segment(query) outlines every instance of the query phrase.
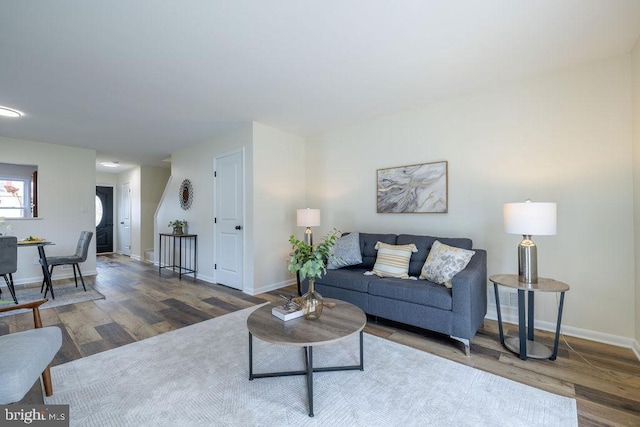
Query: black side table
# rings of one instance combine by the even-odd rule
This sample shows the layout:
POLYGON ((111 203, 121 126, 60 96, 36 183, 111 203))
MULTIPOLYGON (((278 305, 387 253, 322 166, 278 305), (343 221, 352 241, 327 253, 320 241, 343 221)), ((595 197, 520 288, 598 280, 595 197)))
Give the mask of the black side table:
POLYGON ((489 278, 494 287, 500 339, 501 344, 511 351, 519 355, 521 360, 527 360, 527 357, 556 360, 558 347, 565 292, 570 289, 569 285, 552 279, 539 278, 538 283, 530 284, 518 281, 518 275, 494 275, 489 278), (547 347, 534 341, 534 292, 560 292, 560 301, 558 310, 556 330, 553 351, 547 347), (518 297, 519 337, 504 339, 498 285, 518 289, 518 297), (525 307, 525 292, 528 292, 528 307, 525 307))
POLYGON ((192 273, 194 280, 196 280, 197 262, 197 234, 179 234, 159 233, 159 276, 163 267, 174 271, 178 270, 180 281, 183 274, 192 273), (163 242, 166 245, 163 253, 163 242), (167 257, 167 249, 169 253, 167 257))

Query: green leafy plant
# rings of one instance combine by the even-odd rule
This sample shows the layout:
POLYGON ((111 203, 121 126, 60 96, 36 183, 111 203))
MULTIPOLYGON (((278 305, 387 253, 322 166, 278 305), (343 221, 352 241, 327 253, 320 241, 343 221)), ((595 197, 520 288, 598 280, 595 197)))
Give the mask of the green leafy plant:
POLYGON ((288 271, 292 273, 300 272, 300 279, 310 278, 315 279, 322 277, 326 272, 326 265, 330 252, 334 245, 341 231, 334 228, 331 232, 327 233, 323 238, 323 242, 317 245, 312 246, 303 241, 296 239, 294 235, 291 235, 289 241, 292 246, 293 252, 289 260, 288 271))
POLYGON ((170 221, 168 225, 170 227, 176 228, 181 227, 183 227, 187 225, 187 221, 185 220, 173 220, 175 221, 170 221))

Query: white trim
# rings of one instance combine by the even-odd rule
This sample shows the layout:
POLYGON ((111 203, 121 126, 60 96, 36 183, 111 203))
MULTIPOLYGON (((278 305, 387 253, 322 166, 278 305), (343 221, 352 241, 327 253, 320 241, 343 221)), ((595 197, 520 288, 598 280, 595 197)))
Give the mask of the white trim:
MULTIPOLYGON (((43 279, 42 274, 38 276, 32 277, 27 277, 14 280, 14 284, 17 289, 22 289, 28 286, 24 285, 29 285, 34 286, 34 284, 41 283, 43 279)), ((54 274, 51 279, 54 280, 69 279, 74 277, 73 272, 69 273, 62 273, 56 274, 56 270, 54 270, 54 274)), ((88 271, 82 270, 82 276, 85 278, 93 276, 97 276, 97 270, 90 270, 88 271)))
POLYGON ((632 349, 634 352, 638 360, 640 360, 640 342, 637 340, 633 340, 633 345, 632 349))
POLYGON ((254 288, 252 292, 245 292, 251 295, 256 295, 268 292, 282 288, 290 285, 297 284, 297 280, 288 280, 282 282, 266 285, 259 288, 258 289, 254 288))

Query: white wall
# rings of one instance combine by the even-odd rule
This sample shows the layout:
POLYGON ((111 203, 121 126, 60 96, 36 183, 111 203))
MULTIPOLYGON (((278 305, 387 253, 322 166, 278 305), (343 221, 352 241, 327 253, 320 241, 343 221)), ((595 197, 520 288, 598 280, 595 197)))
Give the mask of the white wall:
POLYGON ((244 234, 244 293, 255 294, 278 288, 290 283, 295 279, 287 272, 288 237, 298 231, 295 225, 295 209, 305 206, 304 150, 306 141, 298 136, 257 123, 245 123, 234 131, 197 146, 184 149, 172 154, 172 174, 156 216, 156 232, 169 232, 168 221, 176 219, 185 219, 188 223, 188 232, 198 234, 198 278, 215 283, 214 207, 214 189, 213 166, 215 157, 240 149, 244 150, 245 209, 244 234), (177 189, 185 178, 191 179, 194 191, 192 207, 185 211, 180 208, 177 189))
POLYGON ((171 231, 167 224, 170 220, 181 219, 188 220, 187 232, 198 235, 198 278, 210 282, 215 282, 214 259, 214 207, 213 203, 214 189, 213 167, 215 157, 234 150, 244 149, 244 171, 246 207, 245 216, 245 264, 244 278, 253 278, 253 257, 251 252, 246 252, 252 245, 253 204, 252 199, 253 172, 251 167, 245 166, 253 164, 252 144, 252 123, 240 124, 235 131, 219 136, 201 144, 172 153, 171 176, 160 205, 156 213, 156 233, 171 231), (194 196, 190 210, 183 210, 179 205, 178 190, 183 180, 188 178, 192 182, 194 196))
MULTIPOLYGON (((86 230, 95 231, 95 151, 58 145, 0 137, 0 150, 3 162, 29 164, 37 164, 39 173, 39 219, 7 220, 6 224, 11 224, 13 234, 20 239, 31 235, 46 238, 56 244, 46 248, 47 255, 64 255, 74 253, 81 231, 86 230), (74 165, 71 169, 60 165, 74 165)), ((18 284, 38 282, 42 280, 42 270, 33 262, 38 256, 36 248, 20 248, 18 254, 18 269, 13 278, 18 284)), ((95 240, 93 238, 87 260, 82 266, 83 275, 96 275, 95 250, 95 240)), ((73 275, 56 268, 54 272, 54 279, 73 275)))
POLYGON ((301 230, 296 225, 296 209, 306 207, 305 194, 306 183, 304 158, 305 148, 305 138, 254 122, 253 130, 254 164, 254 206, 253 249, 255 253, 254 273, 252 294, 262 293, 292 283, 293 278, 286 268, 290 249, 288 239, 291 234, 300 234, 301 230))
POLYGON ((639 359, 640 357, 640 39, 636 44, 633 50, 632 59, 633 101, 633 139, 634 189, 634 199, 635 255, 635 338, 634 349, 639 359))
MULTIPOLYGON (((522 237, 503 233, 502 228, 502 204, 530 199, 534 201, 553 201, 558 203, 558 236, 537 237, 539 274, 571 284, 566 300, 562 331, 629 346, 634 335, 634 269, 633 207, 630 55, 625 55, 601 62, 441 102, 426 108, 365 122, 321 135, 308 141, 306 158, 308 202, 322 209, 322 233, 335 226, 345 231, 408 233, 471 237, 475 247, 488 249, 488 274, 517 273, 517 246, 522 237), (449 214, 376 214, 375 169, 442 160, 449 161, 449 214)), ((555 323, 556 301, 553 294, 537 296, 536 317, 544 327, 555 323)), ((489 306, 489 314, 495 316, 495 309, 489 306)))
POLYGON ((140 211, 141 218, 140 219, 141 228, 140 233, 140 257, 145 260, 145 251, 150 250, 154 250, 154 242, 156 238, 154 217, 170 175, 171 172, 169 167, 165 168, 160 167, 140 166, 141 180, 140 186, 141 190, 140 211))

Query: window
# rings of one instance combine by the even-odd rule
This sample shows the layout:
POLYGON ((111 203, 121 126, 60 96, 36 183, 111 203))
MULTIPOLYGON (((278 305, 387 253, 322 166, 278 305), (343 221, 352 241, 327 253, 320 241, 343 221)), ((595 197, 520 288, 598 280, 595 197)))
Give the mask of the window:
POLYGON ((20 165, 0 163, 0 217, 11 218, 34 218, 38 216, 37 207, 37 166, 33 165, 20 165))
POLYGON ((0 215, 6 218, 24 218, 28 216, 26 211, 28 204, 25 200, 29 201, 29 197, 25 192, 26 182, 17 180, 3 180, 2 184, 0 187, 0 215))
POLYGON ((104 215, 102 202, 100 198, 96 195, 95 198, 95 222, 96 228, 102 222, 103 216, 104 215))

